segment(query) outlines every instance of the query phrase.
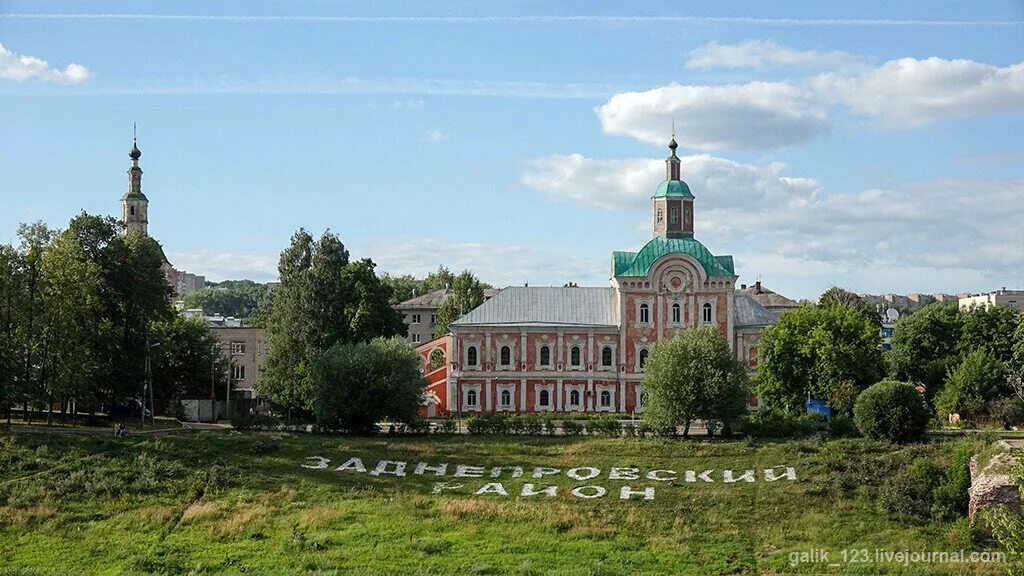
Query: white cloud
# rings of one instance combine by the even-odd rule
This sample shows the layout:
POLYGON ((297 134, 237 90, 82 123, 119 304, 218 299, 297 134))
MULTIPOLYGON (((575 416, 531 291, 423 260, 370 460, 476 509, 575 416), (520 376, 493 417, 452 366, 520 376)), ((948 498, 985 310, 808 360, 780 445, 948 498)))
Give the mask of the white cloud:
POLYGON ((195 252, 167 252, 168 259, 176 269, 185 270, 194 274, 205 276, 209 281, 220 281, 232 279, 251 279, 257 281, 267 281, 276 280, 277 276, 278 254, 255 254, 231 252, 221 252, 205 248, 195 252))
POLYGON ((0 79, 11 80, 18 82, 34 80, 64 84, 75 84, 83 82, 89 78, 89 71, 83 66, 73 63, 68 65, 62 70, 52 67, 44 60, 36 57, 16 54, 0 44, 0 79))
POLYGON ((819 98, 812 92, 784 82, 754 82, 746 84, 719 86, 681 85, 675 84, 642 92, 629 92, 617 94, 595 110, 606 133, 630 136, 654 144, 664 144, 673 119, 680 128, 676 138, 682 147, 704 151, 727 149, 764 149, 788 146, 804 142, 829 131, 831 123, 819 98))
POLYGON ((762 68, 776 66, 799 67, 839 67, 856 63, 859 59, 848 53, 840 51, 823 52, 815 50, 802 51, 782 46, 770 40, 751 39, 737 44, 720 44, 713 41, 692 50, 685 67, 706 69, 721 68, 762 68))
POLYGON ((1024 62, 1004 68, 963 59, 949 60, 933 57, 922 60, 907 58, 890 61, 875 69, 858 76, 849 76, 832 73, 820 75, 811 82, 821 96, 846 105, 855 112, 881 120, 885 125, 913 127, 922 126, 939 119, 1006 113, 1024 113, 1024 62))
POLYGON ((443 142, 449 140, 449 135, 443 132, 435 130, 431 130, 424 133, 421 139, 426 142, 435 143, 443 142))
MULTIPOLYGON (((1019 224, 1024 218, 1024 180, 981 180, 951 179, 903 183, 888 189, 872 189, 850 194, 828 194, 816 179, 785 176, 785 165, 753 166, 707 155, 683 156, 682 174, 696 197, 696 234, 713 250, 733 249, 738 261, 773 262, 772 271, 783 276, 791 270, 816 271, 818 287, 829 284, 828 274, 856 285, 880 289, 882 274, 893 291, 903 286, 910 290, 928 289, 922 278, 945 279, 944 287, 976 287, 987 282, 1007 285, 1024 282, 1024 252, 1019 249, 1019 224), (900 271, 914 270, 914 276, 899 277, 900 271)), ((644 159, 595 160, 576 155, 551 156, 535 161, 522 182, 556 200, 571 200, 611 209, 647 209, 650 195, 665 174, 661 161, 644 159)), ((737 270, 742 274, 765 273, 764 269, 737 270)))

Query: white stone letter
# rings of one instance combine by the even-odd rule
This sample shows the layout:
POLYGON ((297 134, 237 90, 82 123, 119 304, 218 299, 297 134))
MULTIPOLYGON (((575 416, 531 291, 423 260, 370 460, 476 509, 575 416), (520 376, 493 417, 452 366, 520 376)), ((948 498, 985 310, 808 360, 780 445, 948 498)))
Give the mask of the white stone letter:
POLYGON ((330 461, 330 460, 324 457, 320 456, 311 456, 304 459, 316 461, 311 464, 302 464, 301 467, 309 469, 326 469, 330 461))
POLYGON ((637 480, 639 469, 626 467, 624 468, 614 467, 610 469, 609 478, 611 480, 637 480))
POLYGON ((779 476, 776 472, 776 469, 784 467, 780 465, 772 468, 764 469, 764 480, 770 482, 784 478, 793 481, 797 480, 795 468, 791 467, 785 467, 785 472, 779 476))
POLYGON ((654 500, 655 491, 654 487, 647 487, 642 490, 633 490, 628 486, 622 486, 620 490, 620 500, 627 500, 634 496, 642 496, 644 500, 654 500))
POLYGON ((463 488, 464 484, 459 483, 447 482, 436 482, 431 493, 438 494, 445 490, 455 490, 463 488))
POLYGON ((351 470, 357 472, 365 473, 366 469, 361 459, 353 457, 341 465, 336 468, 335 467, 335 471, 340 471, 351 470))
POLYGON ((478 478, 482 476, 485 470, 485 467, 462 465, 461 464, 456 467, 455 477, 463 477, 478 478))
POLYGON ((370 475, 378 476, 382 474, 388 474, 398 476, 406 476, 405 472, 406 462, 402 461, 397 461, 381 460, 374 470, 370 471, 370 475), (394 470, 389 472, 388 468, 389 466, 393 466, 394 470))
POLYGON ((697 482, 698 477, 706 482, 715 482, 708 476, 714 470, 703 470, 699 475, 694 471, 688 469, 685 473, 685 481, 690 483, 697 482))
POLYGON ((501 483, 487 483, 475 492, 474 491, 474 495, 480 495, 488 493, 493 493, 498 494, 504 496, 508 496, 508 494, 501 483))
POLYGON ((491 468, 490 476, 495 478, 500 476, 503 470, 511 470, 511 477, 514 478, 521 477, 523 474, 523 468, 519 466, 500 466, 491 468))
POLYGON ((544 488, 537 490, 532 483, 526 483, 522 485, 521 496, 528 497, 543 494, 552 497, 556 496, 557 492, 557 486, 553 485, 549 485, 544 488))
POLYGON ((539 478, 545 475, 556 475, 560 473, 560 469, 556 468, 546 467, 535 467, 532 476, 535 478, 539 478))
POLYGON ((747 470, 741 475, 735 478, 732 470, 723 470, 723 481, 726 483, 732 483, 741 481, 754 482, 754 470, 747 470))
POLYGON ((600 474, 600 470, 597 468, 584 466, 571 469, 567 472, 567 476, 575 480, 584 481, 595 477, 600 474))
POLYGON ((658 470, 650 470, 646 475, 647 479, 658 481, 674 481, 677 477, 677 473, 672 470, 658 470))
POLYGON ((428 471, 433 472, 435 476, 444 476, 446 472, 448 464, 444 463, 435 466, 431 466, 425 462, 419 462, 413 472, 418 475, 422 475, 428 471))
POLYGON ((584 486, 576 487, 571 490, 571 494, 580 498, 589 499, 599 498, 606 494, 606 489, 600 486, 592 485, 584 486))

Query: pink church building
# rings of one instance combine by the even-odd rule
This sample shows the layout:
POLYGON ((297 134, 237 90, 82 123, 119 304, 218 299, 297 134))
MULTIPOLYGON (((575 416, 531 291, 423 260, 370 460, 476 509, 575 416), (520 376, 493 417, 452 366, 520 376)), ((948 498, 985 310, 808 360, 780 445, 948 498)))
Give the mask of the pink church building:
POLYGON ((633 413, 642 411, 644 395, 642 382, 646 360, 654 344, 692 326, 714 326, 726 337, 738 359, 752 368, 756 365, 758 338, 762 330, 778 318, 750 296, 736 293, 736 276, 732 256, 715 256, 693 235, 695 197, 680 176, 680 163, 673 138, 666 164, 666 177, 652 197, 653 238, 637 252, 613 252, 611 260, 611 287, 509 287, 450 325, 451 333, 421 347, 425 355, 445 340, 447 377, 433 382, 428 394, 429 413, 562 412, 604 412, 633 413))

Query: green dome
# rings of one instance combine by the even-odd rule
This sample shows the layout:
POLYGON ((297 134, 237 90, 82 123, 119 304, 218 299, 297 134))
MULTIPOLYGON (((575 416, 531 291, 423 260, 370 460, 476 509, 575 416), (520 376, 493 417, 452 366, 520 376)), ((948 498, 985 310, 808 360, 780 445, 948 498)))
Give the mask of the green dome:
POLYGON ((692 237, 676 238, 669 238, 658 236, 649 241, 639 252, 613 252, 613 271, 615 276, 624 276, 637 277, 646 276, 654 263, 662 257, 671 254, 686 254, 694 258, 703 266, 705 273, 711 276, 734 276, 733 260, 731 256, 715 256, 701 243, 692 237))
POLYGON ((665 197, 675 197, 694 198, 687 184, 681 180, 665 180, 660 185, 653 198, 665 197))

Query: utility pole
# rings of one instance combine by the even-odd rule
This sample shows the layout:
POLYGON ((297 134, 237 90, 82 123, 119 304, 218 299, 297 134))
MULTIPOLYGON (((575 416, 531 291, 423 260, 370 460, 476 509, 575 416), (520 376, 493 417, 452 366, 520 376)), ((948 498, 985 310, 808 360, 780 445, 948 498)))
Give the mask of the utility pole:
POLYGON ((211 367, 211 421, 215 421, 216 404, 215 397, 216 362, 221 350, 221 346, 219 343, 212 346, 211 367))

